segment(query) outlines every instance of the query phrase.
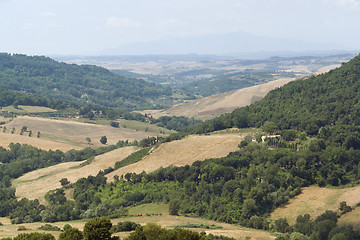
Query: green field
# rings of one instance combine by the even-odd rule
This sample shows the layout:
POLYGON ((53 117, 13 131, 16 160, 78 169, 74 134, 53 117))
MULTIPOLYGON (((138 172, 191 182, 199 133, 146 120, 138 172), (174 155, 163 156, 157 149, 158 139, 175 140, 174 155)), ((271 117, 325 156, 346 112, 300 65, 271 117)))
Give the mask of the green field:
POLYGON ((147 204, 144 204, 129 208, 129 215, 142 215, 153 214, 164 215, 169 214, 169 205, 164 203, 151 203, 147 204))
POLYGON ((50 108, 37 106, 29 106, 19 105, 18 108, 16 108, 13 106, 2 107, 4 108, 2 109, 11 112, 13 112, 17 114, 21 114, 36 113, 54 112, 57 110, 55 110, 50 108))

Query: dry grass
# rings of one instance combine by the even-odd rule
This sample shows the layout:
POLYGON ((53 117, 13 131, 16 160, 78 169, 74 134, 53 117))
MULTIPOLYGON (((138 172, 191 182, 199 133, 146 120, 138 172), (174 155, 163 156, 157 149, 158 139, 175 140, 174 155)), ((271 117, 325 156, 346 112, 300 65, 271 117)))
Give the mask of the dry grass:
POLYGON ((360 209, 359 207, 355 209, 354 210, 343 215, 341 217, 339 220, 339 224, 349 224, 354 226, 354 230, 359 231, 360 231, 360 209))
POLYGON ((38 113, 51 112, 55 112, 56 110, 46 107, 35 106, 31 106, 19 105, 17 109, 12 106, 8 106, 3 108, 5 110, 16 113, 38 113))
MULTIPOLYGON (((242 240, 247 238, 253 240, 272 240, 276 238, 269 233, 269 232, 258 230, 246 228, 235 225, 228 224, 207 220, 196 218, 192 218, 177 216, 161 215, 163 216, 153 216, 131 217, 116 219, 111 219, 113 225, 119 222, 128 221, 133 221, 139 223, 143 225, 150 222, 158 224, 165 228, 173 225, 190 224, 198 224, 215 225, 219 225, 223 227, 222 229, 190 229, 199 232, 204 231, 209 234, 210 233, 214 235, 222 235, 235 238, 235 239, 242 240)), ((12 225, 7 221, 3 221, 4 226, 0 226, 0 238, 17 236, 18 234, 26 232, 26 233, 35 232, 45 232, 47 231, 38 230, 36 229, 46 223, 28 223, 17 225, 12 225), (30 230, 22 231, 17 231, 19 226, 23 226, 30 230)), ((50 223, 61 228, 66 224, 69 224, 73 227, 80 228, 78 229, 82 230, 84 226, 85 220, 81 221, 63 222, 50 223)), ((118 233, 113 235, 120 236, 122 239, 130 234, 126 232, 124 233, 118 233)), ((60 233, 60 232, 51 231, 46 233, 53 234, 57 239, 60 233)))
POLYGON ((143 171, 150 172, 162 167, 167 167, 171 165, 180 166, 190 165, 194 162, 200 160, 200 161, 211 158, 217 158, 226 156, 229 153, 238 149, 238 145, 243 138, 240 134, 213 134, 215 135, 203 136, 189 136, 184 139, 163 144, 149 155, 139 162, 121 168, 107 175, 108 180, 112 180, 114 175, 118 175, 119 176, 124 175, 129 172, 141 173, 143 171))
POLYGON ((349 206, 354 206, 360 202, 359 195, 360 197, 360 186, 350 188, 340 189, 332 189, 316 187, 307 187, 302 189, 302 193, 289 201, 289 203, 282 207, 277 208, 271 215, 271 218, 274 220, 280 218, 287 218, 290 223, 294 224, 298 215, 302 215, 308 213, 313 219, 327 210, 337 211, 339 207, 340 201, 346 201, 349 206))
POLYGON ((114 166, 116 162, 121 160, 137 150, 135 147, 125 147, 104 154, 96 157, 91 164, 78 168, 73 168, 80 165, 83 162, 72 162, 64 163, 30 172, 14 180, 13 185, 16 189, 16 195, 18 198, 25 197, 29 199, 38 199, 42 202, 45 202, 44 197, 47 191, 62 187, 59 181, 63 178, 67 178, 72 183, 76 182, 79 179, 90 175, 95 176, 100 171, 114 166))
POLYGON ((51 150, 49 149, 56 150, 67 151, 71 149, 81 149, 81 147, 72 145, 67 143, 57 142, 46 139, 36 137, 36 132, 35 134, 34 132, 32 137, 28 137, 27 134, 21 135, 18 134, 20 133, 11 134, 7 132, 8 133, 3 133, 1 128, 0 131, 0 146, 6 148, 8 147, 10 143, 15 143, 26 144, 45 150, 51 150))
POLYGON ((263 84, 251 87, 211 96, 198 100, 190 101, 177 105, 169 109, 165 110, 150 110, 142 111, 142 113, 150 113, 153 117, 157 118, 161 116, 172 116, 174 115, 179 116, 194 117, 198 119, 205 120, 213 118, 218 116, 224 113, 229 112, 237 108, 243 107, 248 105, 263 98, 269 91, 282 86, 291 81, 295 80, 295 78, 286 78, 284 79, 280 79, 263 84))
POLYGON ((157 136, 153 133, 147 133, 125 128, 114 128, 110 126, 98 125, 71 121, 48 119, 24 116, 13 119, 10 123, 6 124, 8 132, 14 127, 18 132, 23 126, 27 126, 28 130, 32 130, 33 133, 41 132, 41 138, 48 139, 52 141, 69 144, 80 147, 84 147, 88 146, 86 139, 88 136, 91 140, 93 146, 99 146, 103 145, 99 141, 102 136, 106 136, 108 140, 108 144, 115 144, 120 140, 140 140, 149 136, 157 136))

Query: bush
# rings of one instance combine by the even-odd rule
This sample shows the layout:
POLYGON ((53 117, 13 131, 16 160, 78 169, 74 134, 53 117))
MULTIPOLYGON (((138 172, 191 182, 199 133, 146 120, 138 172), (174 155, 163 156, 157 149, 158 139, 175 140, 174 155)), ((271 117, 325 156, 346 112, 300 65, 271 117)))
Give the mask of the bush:
POLYGON ((60 234, 59 239, 60 240, 82 240, 83 238, 84 237, 82 232, 76 228, 72 228, 71 225, 69 229, 68 226, 65 231, 65 225, 64 227, 64 232, 60 234))
POLYGON ((117 122, 111 121, 110 124, 112 127, 119 128, 119 122, 117 122))
POLYGON ((131 231, 135 230, 137 226, 141 226, 140 225, 134 222, 128 221, 124 221, 126 222, 120 222, 116 225, 111 228, 111 233, 122 232, 127 231, 131 231))
POLYGON ((58 227, 50 224, 46 224, 38 228, 39 230, 54 231, 60 231, 62 230, 58 227))

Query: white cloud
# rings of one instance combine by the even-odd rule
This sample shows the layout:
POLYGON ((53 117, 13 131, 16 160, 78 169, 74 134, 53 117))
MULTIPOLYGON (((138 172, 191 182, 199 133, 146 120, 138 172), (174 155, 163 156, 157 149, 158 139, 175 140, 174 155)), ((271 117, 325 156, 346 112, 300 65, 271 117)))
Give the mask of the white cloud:
POLYGON ((141 23, 137 22, 127 18, 109 17, 108 17, 106 21, 106 27, 112 28, 116 28, 127 27, 125 28, 140 27, 141 25, 141 23))

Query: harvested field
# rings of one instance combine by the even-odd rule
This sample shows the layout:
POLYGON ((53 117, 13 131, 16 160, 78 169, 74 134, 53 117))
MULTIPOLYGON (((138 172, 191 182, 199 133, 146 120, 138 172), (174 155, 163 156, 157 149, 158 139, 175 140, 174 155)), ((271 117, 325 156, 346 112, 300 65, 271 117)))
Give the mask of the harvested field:
POLYGON ((249 105, 257 101, 262 99, 269 91, 282 86, 291 81, 295 80, 295 78, 285 78, 276 80, 263 84, 251 87, 211 96, 198 100, 190 101, 180 104, 176 105, 170 109, 164 110, 147 110, 140 112, 143 114, 147 113, 151 115, 156 118, 163 116, 181 116, 192 117, 203 120, 211 119, 220 115, 227 112, 230 112, 235 109, 249 105))
MULTIPOLYGON (((115 219, 111 219, 113 226, 119 222, 128 221, 133 221, 144 225, 149 222, 158 224, 164 227, 186 224, 198 224, 222 226, 222 229, 190 229, 190 230, 199 232, 204 231, 208 234, 210 233, 214 235, 222 235, 234 238, 240 240, 246 239, 253 240, 272 240, 276 238, 269 233, 269 232, 247 228, 235 225, 228 224, 197 218, 193 218, 178 216, 163 215, 161 216, 152 216, 130 217, 115 219)), ((37 228, 44 225, 46 223, 26 223, 17 225, 17 224, 12 225, 8 222, 3 222, 5 226, 0 226, 0 238, 16 236, 21 233, 42 232, 46 232, 52 234, 57 238, 61 232, 55 231, 47 231, 37 230, 37 228), (19 232, 17 230, 19 226, 23 226, 28 230, 19 232)), ((71 222, 61 222, 51 223, 51 225, 57 226, 62 229, 65 224, 69 224, 73 227, 79 228, 81 230, 83 229, 85 221, 73 221, 71 222)), ((120 236, 122 240, 123 238, 129 236, 129 232, 115 233, 114 236, 120 236)))
POLYGON ((57 142, 46 139, 41 138, 37 138, 35 133, 31 138, 26 135, 12 134, 8 133, 4 133, 0 130, 0 146, 6 148, 8 147, 10 143, 15 143, 26 144, 45 150, 54 150, 67 151, 71 149, 81 149, 81 147, 72 145, 67 143, 57 142))
POLYGON ((276 209, 271 215, 271 219, 274 220, 280 218, 287 218, 289 223, 294 224, 298 215, 302 215, 308 213, 311 217, 313 219, 327 210, 337 211, 339 207, 340 201, 346 201, 347 205, 354 207, 358 203, 360 202, 359 195, 360 197, 360 186, 350 188, 340 189, 335 189, 323 188, 312 186, 314 187, 307 187, 302 189, 302 193, 289 201, 289 203, 283 206, 276 209))
POLYGON ((137 147, 125 147, 104 154, 96 157, 90 164, 82 167, 75 168, 84 162, 72 162, 64 163, 30 172, 14 180, 13 185, 16 189, 16 196, 20 198, 25 197, 29 199, 35 199, 37 198, 44 203, 44 197, 47 191, 62 187, 59 181, 63 178, 67 178, 72 183, 76 182, 79 179, 90 175, 95 176, 100 171, 114 166, 116 162, 121 160, 137 150, 137 147))
POLYGON ((160 147, 156 149, 142 160, 136 163, 126 166, 108 174, 107 177, 110 182, 115 174, 119 176, 124 175, 129 172, 141 173, 143 171, 150 172, 162 167, 167 167, 171 165, 180 166, 190 165, 194 162, 200 160, 200 161, 211 158, 217 158, 226 156, 229 153, 238 149, 238 145, 243 138, 240 134, 213 134, 215 135, 203 136, 189 136, 181 140, 174 141, 160 145, 160 147))
POLYGON ((17 134, 23 126, 25 126, 34 133, 37 132, 41 132, 41 138, 48 139, 57 142, 67 143, 79 147, 85 147, 89 146, 86 140, 88 136, 91 140, 91 144, 95 146, 99 146, 103 145, 99 141, 102 136, 106 136, 108 140, 108 144, 115 144, 120 140, 140 140, 149 136, 156 136, 156 134, 147 133, 125 128, 114 128, 110 126, 98 125, 71 121, 48 119, 24 116, 25 117, 18 117, 13 119, 10 123, 6 124, 8 132, 11 128, 15 128, 17 134))

